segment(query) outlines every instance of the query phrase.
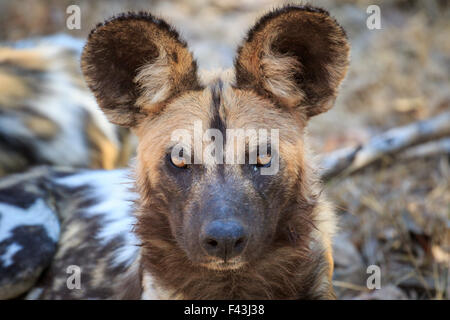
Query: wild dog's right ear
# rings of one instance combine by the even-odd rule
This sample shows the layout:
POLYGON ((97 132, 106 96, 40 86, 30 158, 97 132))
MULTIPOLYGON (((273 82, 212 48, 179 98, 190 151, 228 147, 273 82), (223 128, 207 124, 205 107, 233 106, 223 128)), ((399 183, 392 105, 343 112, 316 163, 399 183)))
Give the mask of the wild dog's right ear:
POLYGON ((168 99, 186 90, 196 90, 200 88, 196 72, 197 66, 184 41, 180 39, 176 31, 165 22, 146 13, 133 14, 129 13, 111 19, 97 26, 91 33, 82 54, 81 67, 87 83, 94 94, 100 106, 110 121, 116 124, 128 127, 134 127, 144 117, 159 110, 168 99))
POLYGON ((269 97, 285 108, 298 109, 308 118, 327 110, 332 106, 337 93, 338 86, 345 76, 348 64, 349 47, 344 30, 324 10, 308 6, 289 5, 269 13, 262 17, 248 33, 247 38, 239 49, 235 63, 237 88, 252 90, 259 94, 269 97))

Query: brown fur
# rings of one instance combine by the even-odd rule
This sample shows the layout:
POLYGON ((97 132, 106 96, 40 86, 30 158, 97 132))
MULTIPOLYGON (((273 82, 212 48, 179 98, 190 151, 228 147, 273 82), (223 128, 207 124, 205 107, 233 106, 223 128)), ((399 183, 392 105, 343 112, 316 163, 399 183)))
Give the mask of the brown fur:
POLYGON ((155 112, 163 101, 153 100, 160 90, 165 91, 162 100, 185 90, 198 88, 198 84, 195 76, 196 64, 187 49, 185 43, 180 40, 177 33, 167 24, 163 21, 145 13, 118 16, 98 26, 92 31, 82 56, 82 69, 88 86, 94 93, 101 107, 112 122, 124 126, 134 126, 142 116, 142 104, 148 101, 150 105, 145 108, 155 112), (171 83, 169 88, 157 87, 165 85, 161 82, 151 88, 144 80, 152 74, 148 69, 157 64, 159 68, 155 72, 163 72, 165 79, 171 83))
POLYGON ((254 90, 264 95, 271 97, 290 108, 301 107, 308 117, 327 111, 331 107, 336 96, 338 86, 344 77, 347 69, 349 48, 344 30, 323 10, 308 6, 287 6, 263 17, 250 31, 244 44, 238 49, 238 56, 235 63, 238 87, 254 90))
POLYGON ((29 117, 24 120, 25 124, 36 137, 43 140, 50 139, 59 133, 60 129, 56 124, 49 119, 43 116, 35 115, 33 117, 29 117))
POLYGON ((194 60, 176 33, 162 21, 149 15, 127 15, 112 20, 93 31, 83 54, 83 71, 102 108, 113 122, 132 127, 139 139, 136 169, 136 186, 139 194, 136 232, 142 243, 139 274, 134 268, 135 277, 142 277, 143 296, 149 298, 224 299, 270 299, 333 298, 331 244, 335 224, 334 215, 323 195, 310 161, 304 131, 308 118, 330 108, 346 70, 348 59, 348 46, 344 31, 325 11, 306 6, 288 6, 266 15, 256 24, 239 50, 235 65, 235 71, 197 76, 194 60), (268 177, 253 173, 248 165, 219 165, 211 164, 193 165, 185 169, 175 168, 167 162, 167 151, 174 144, 170 140, 172 131, 185 128, 193 134, 194 120, 200 120, 204 129, 217 128, 225 135, 226 128, 257 129, 279 129, 279 147, 280 169, 276 175, 268 177), (251 237, 243 254, 233 260, 230 268, 224 267, 216 260, 210 261, 198 247, 197 238, 203 224, 217 215, 223 209, 247 223, 251 237))
MULTIPOLYGON (((86 114, 86 126, 85 130, 87 134, 89 144, 92 145, 92 149, 96 151, 92 153, 92 160, 91 160, 93 168, 102 168, 110 170, 116 167, 118 161, 119 155, 119 151, 116 145, 112 143, 100 129, 93 122, 93 120, 90 115, 86 114)), ((126 146, 124 146, 124 150, 126 150, 126 146)))
POLYGON ((2 107, 13 108, 18 108, 23 107, 21 104, 24 99, 33 99, 35 94, 33 87, 34 87, 32 79, 23 76, 26 74, 38 74, 44 72, 49 64, 38 50, 26 49, 20 50, 4 47, 0 49, 0 104, 2 107))

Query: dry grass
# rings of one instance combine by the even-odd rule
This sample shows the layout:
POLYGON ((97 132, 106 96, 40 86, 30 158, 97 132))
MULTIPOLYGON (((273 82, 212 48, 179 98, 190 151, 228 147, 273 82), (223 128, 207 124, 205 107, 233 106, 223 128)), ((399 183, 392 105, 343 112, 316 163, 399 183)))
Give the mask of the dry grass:
POLYGON ((341 219, 341 229, 338 238, 342 242, 335 247, 336 269, 335 279, 339 281, 337 289, 341 298, 352 298, 368 291, 339 286, 340 282, 365 287, 367 277, 366 270, 368 265, 378 265, 381 269, 382 286, 391 285, 397 288, 396 295, 400 290, 404 298, 429 298, 438 299, 449 298, 450 230, 450 194, 449 190, 450 172, 448 156, 431 159, 420 159, 402 163, 386 160, 385 164, 367 169, 353 176, 333 181, 326 187, 337 206, 341 219))

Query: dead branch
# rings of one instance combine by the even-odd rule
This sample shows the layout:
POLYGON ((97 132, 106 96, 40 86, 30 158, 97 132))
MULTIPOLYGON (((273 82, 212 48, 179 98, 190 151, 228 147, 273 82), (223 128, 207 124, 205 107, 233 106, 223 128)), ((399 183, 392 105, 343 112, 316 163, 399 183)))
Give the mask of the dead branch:
POLYGON ((439 140, 433 141, 428 142, 414 147, 412 147, 399 154, 399 159, 405 160, 412 159, 420 158, 431 157, 444 154, 450 154, 450 137, 446 138, 443 138, 439 140))
MULTIPOLYGON (((417 122, 401 127, 391 129, 381 134, 370 139, 368 143, 354 148, 347 148, 338 150, 330 153, 323 156, 321 162, 322 174, 323 180, 328 180, 340 174, 345 175, 350 174, 373 163, 385 156, 396 154, 408 148, 430 141, 450 136, 450 112, 444 112, 437 116, 429 119, 417 122)), ((432 145, 424 145, 415 151, 410 151, 418 156, 434 152, 445 152, 448 148, 449 141, 443 138, 441 142, 436 142, 432 145)))

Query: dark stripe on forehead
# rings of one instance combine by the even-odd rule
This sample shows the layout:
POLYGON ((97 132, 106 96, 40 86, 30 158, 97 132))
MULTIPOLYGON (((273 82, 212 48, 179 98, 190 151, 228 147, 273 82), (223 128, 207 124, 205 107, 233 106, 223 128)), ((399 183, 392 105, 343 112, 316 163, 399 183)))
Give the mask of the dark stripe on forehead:
POLYGON ((225 119, 222 119, 220 114, 221 102, 221 97, 223 86, 223 82, 219 79, 211 86, 212 98, 212 116, 210 124, 210 128, 212 128, 217 129, 221 131, 223 135, 224 141, 225 143, 225 119))
MULTIPOLYGON (((212 98, 212 116, 210 126, 210 128, 214 129, 218 129, 222 134, 223 140, 223 146, 225 146, 226 140, 226 131, 225 122, 222 118, 220 113, 221 103, 221 96, 223 87, 223 83, 221 79, 219 79, 211 86, 212 98)), ((224 174, 224 165, 217 165, 217 171, 218 176, 223 178, 224 174)), ((224 161, 225 159, 221 160, 224 161)))

